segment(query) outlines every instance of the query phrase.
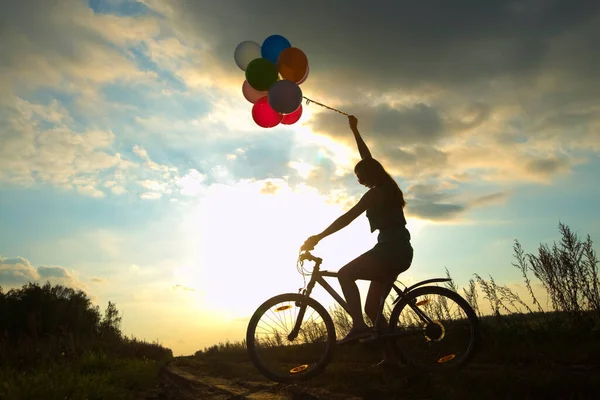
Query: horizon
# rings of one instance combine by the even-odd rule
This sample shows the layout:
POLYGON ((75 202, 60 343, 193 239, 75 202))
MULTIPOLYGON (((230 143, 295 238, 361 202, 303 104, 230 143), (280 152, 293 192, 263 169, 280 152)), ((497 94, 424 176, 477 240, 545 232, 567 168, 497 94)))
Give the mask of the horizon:
MULTIPOLYGON (((438 4, 432 7, 397 1, 389 10, 364 8, 355 0, 340 9, 330 4, 307 2, 282 7, 268 1, 259 8, 242 1, 201 4, 192 0, 66 0, 62 2, 32 1, 0 4, 0 22, 4 28, 0 54, 7 62, 0 64, 0 285, 5 291, 32 282, 61 284, 85 291, 102 310, 111 300, 123 314, 122 332, 146 340, 158 340, 176 355, 189 354, 219 342, 243 340, 250 314, 272 295, 297 291, 304 283, 295 266, 299 248, 307 237, 320 232, 352 206, 366 190, 358 184, 352 168, 360 158, 346 117, 314 104, 304 105, 302 118, 294 125, 263 129, 253 123, 250 104, 241 93, 244 73, 234 64, 234 48, 244 40, 261 41, 278 33, 307 54, 311 74, 301 87, 305 96, 358 117, 361 136, 406 194, 405 211, 415 253, 412 267, 398 278, 406 283, 444 276, 446 267, 459 287, 466 287, 474 273, 510 287, 527 298, 520 271, 511 264, 515 238, 527 253, 536 253, 539 243, 560 242, 559 221, 583 237, 600 240, 599 186, 593 184, 600 169, 600 77, 595 71, 594 32, 599 32, 600 4, 576 6, 566 1, 543 5, 532 1, 438 4)), ((346 228, 323 240, 312 252, 324 259, 323 269, 336 270, 375 245, 364 214, 346 228)), ((334 304, 319 288, 314 297, 326 305, 334 304)), ((363 304, 368 282, 359 282, 363 304)), ((339 293, 337 281, 327 279, 339 293)))

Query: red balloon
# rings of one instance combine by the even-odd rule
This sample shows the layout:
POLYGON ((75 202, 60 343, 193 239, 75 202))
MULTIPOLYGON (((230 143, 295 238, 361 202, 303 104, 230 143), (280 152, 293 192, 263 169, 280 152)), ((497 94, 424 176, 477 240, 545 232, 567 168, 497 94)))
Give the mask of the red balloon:
POLYGON ((302 105, 299 106, 297 110, 289 114, 283 116, 281 123, 287 125, 291 125, 298 121, 300 118, 302 114, 302 105))
POLYGON ((271 108, 268 101, 268 97, 265 96, 256 101, 252 109, 252 116, 256 124, 264 128, 271 128, 276 126, 283 120, 283 115, 278 113, 271 108))

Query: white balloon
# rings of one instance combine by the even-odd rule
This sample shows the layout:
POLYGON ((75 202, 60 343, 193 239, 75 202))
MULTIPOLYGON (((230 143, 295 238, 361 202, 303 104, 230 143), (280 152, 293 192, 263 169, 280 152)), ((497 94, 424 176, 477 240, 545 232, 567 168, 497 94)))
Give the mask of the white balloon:
POLYGON ((261 46, 257 43, 253 41, 242 41, 236 48, 234 52, 234 59, 237 65, 241 70, 245 71, 247 67, 250 62, 257 58, 261 58, 261 46))
POLYGON ((296 83, 289 80, 280 80, 271 86, 268 92, 268 102, 272 109, 281 114, 288 114, 292 113, 298 109, 302 102, 302 90, 296 83))

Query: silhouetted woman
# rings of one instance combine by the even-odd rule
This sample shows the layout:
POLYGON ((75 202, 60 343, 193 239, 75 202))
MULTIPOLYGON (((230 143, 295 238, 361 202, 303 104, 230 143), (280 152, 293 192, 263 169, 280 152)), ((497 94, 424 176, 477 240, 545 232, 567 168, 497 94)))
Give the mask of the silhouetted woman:
MULTIPOLYGON (((334 222, 320 234, 309 237, 303 245, 303 249, 310 250, 321 240, 345 227, 365 211, 372 231, 379 230, 377 244, 370 250, 355 259, 340 269, 338 275, 339 282, 343 291, 353 322, 353 327, 345 338, 337 342, 341 344, 369 336, 371 332, 363 318, 359 291, 355 281, 359 279, 371 281, 365 305, 365 312, 374 324, 379 308, 379 304, 382 295, 387 295, 391 289, 391 285, 399 274, 409 268, 412 262, 413 252, 403 210, 406 203, 400 188, 379 162, 374 159, 358 131, 356 117, 350 115, 349 120, 350 127, 355 137, 362 160, 354 168, 359 183, 369 188, 357 204, 334 222)), ((397 359, 390 347, 386 346, 383 360, 378 364, 383 366, 397 363, 397 359)), ((380 318, 380 328, 387 329, 387 323, 385 318, 380 318)))

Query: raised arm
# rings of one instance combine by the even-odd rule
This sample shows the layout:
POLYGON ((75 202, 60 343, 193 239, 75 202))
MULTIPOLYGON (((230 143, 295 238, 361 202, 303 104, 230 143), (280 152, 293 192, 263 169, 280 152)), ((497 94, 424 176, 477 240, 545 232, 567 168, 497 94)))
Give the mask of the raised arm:
POLYGON ((361 136, 359 132, 357 127, 358 121, 356 117, 352 115, 353 116, 349 116, 349 121, 350 127, 354 135, 358 147, 359 153, 362 159, 373 158, 367 146, 361 136))

